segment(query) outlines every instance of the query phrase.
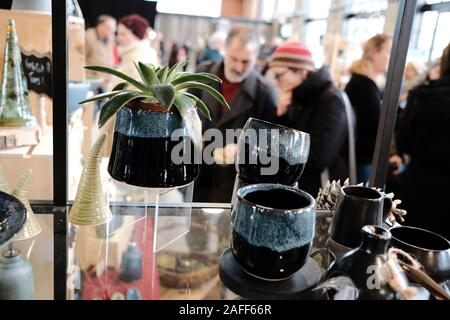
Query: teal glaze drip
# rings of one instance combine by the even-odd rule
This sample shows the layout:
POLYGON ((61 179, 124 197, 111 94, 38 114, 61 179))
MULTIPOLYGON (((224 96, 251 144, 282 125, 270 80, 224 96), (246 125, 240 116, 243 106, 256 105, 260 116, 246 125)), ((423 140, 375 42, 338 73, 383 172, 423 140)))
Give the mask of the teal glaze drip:
POLYGON ((117 112, 115 128, 115 131, 126 136, 144 138, 170 138, 175 130, 185 128, 181 118, 178 113, 170 112, 159 112, 143 110, 137 110, 125 107, 123 107, 117 112))

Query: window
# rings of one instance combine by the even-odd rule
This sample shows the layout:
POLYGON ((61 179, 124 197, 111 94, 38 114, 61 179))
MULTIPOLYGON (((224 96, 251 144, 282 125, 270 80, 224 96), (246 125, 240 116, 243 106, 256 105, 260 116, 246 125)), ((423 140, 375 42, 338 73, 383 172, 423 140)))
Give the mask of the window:
POLYGON ((182 0, 159 0, 157 3, 157 11, 163 13, 179 14, 190 15, 202 16, 215 17, 219 17, 221 12, 222 0, 188 0, 190 1, 182 0))
POLYGON ((296 0, 262 0, 260 5, 262 6, 261 14, 262 13, 261 19, 266 20, 271 20, 275 17, 290 15, 295 11, 296 7, 296 0))
POLYGON ((362 54, 362 46, 364 42, 376 34, 383 33, 385 22, 385 11, 388 5, 388 1, 350 0, 347 9, 347 14, 356 16, 348 18, 344 26, 344 37, 349 41, 349 49, 345 57, 345 64, 350 65, 352 61, 360 58, 362 54))
POLYGON ((328 17, 331 1, 327 0, 325 1, 318 1, 310 2, 307 9, 308 17, 313 21, 308 22, 305 27, 305 43, 310 49, 314 58, 315 63, 317 67, 321 67, 324 62, 324 53, 323 40, 326 33, 327 27, 327 23, 326 18, 328 17))
MULTIPOLYGON (((415 57, 428 62, 432 62, 440 57, 444 48, 448 45, 450 39, 447 31, 450 27, 450 12, 427 11, 422 14, 417 41, 414 48, 411 50, 411 54, 415 57)), ((434 4, 443 2, 444 1, 432 0, 427 0, 426 4, 434 4)))

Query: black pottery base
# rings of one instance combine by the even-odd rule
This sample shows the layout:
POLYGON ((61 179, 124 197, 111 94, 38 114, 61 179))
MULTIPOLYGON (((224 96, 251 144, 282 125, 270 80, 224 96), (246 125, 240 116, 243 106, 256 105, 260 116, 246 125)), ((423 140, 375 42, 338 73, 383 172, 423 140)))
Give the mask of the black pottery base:
POLYGON ((321 290, 315 291, 312 290, 319 282, 322 276, 322 270, 318 263, 310 257, 303 267, 290 278, 282 281, 267 281, 251 276, 242 269, 234 256, 231 248, 224 251, 220 258, 219 267, 219 273, 221 281, 232 291, 243 298, 250 299, 276 300, 304 299, 309 300, 324 299, 321 290))

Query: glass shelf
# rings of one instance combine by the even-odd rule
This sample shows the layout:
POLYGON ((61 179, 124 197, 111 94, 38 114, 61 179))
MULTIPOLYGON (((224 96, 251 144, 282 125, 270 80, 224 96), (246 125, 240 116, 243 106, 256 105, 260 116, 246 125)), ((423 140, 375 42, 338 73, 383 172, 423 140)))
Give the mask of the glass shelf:
MULTIPOLYGON (((230 209, 224 206, 211 204, 211 207, 192 207, 192 218, 189 232, 155 253, 152 249, 154 218, 151 214, 146 216, 128 212, 126 207, 120 214, 115 214, 109 225, 109 230, 105 233, 105 225, 94 227, 76 227, 69 225, 69 232, 67 248, 68 255, 67 280, 67 299, 95 300, 116 299, 127 299, 127 293, 137 290, 142 299, 184 300, 227 299, 236 299, 236 295, 225 287, 220 281, 218 264, 221 253, 229 247, 230 221, 230 209), (143 268, 135 268, 136 264, 143 268), (131 249, 129 243, 133 244, 131 249)), ((319 212, 316 226, 318 235, 315 240, 314 247, 325 247, 328 214, 319 212)), ((171 214, 171 208, 164 208, 159 217, 160 221, 167 219, 176 220, 177 216, 171 214)), ((159 234, 166 232, 170 238, 171 228, 169 223, 166 228, 158 229, 159 234)))

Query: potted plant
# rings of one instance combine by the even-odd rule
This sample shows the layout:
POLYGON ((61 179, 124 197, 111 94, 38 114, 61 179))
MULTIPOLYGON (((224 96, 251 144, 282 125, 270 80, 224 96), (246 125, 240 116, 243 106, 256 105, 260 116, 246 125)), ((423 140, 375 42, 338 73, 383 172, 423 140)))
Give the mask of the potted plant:
POLYGON ((198 152, 201 148, 201 122, 197 111, 201 112, 206 118, 211 119, 208 107, 197 97, 185 90, 188 89, 199 89, 207 91, 222 104, 230 108, 222 95, 208 84, 212 82, 222 82, 220 78, 208 73, 193 73, 180 71, 188 62, 184 60, 179 62, 169 69, 167 65, 159 67, 138 62, 135 66, 139 73, 141 79, 135 79, 131 76, 116 70, 100 66, 87 66, 86 69, 110 74, 119 78, 124 81, 114 87, 112 91, 94 96, 79 103, 103 99, 109 99, 101 108, 98 125, 101 127, 116 114, 116 119, 112 149, 108 167, 109 174, 116 180, 137 186, 153 188, 165 188, 185 185, 193 181, 198 175, 199 165, 194 163, 194 150, 198 152), (179 159, 173 159, 172 150, 181 143, 183 148, 179 159), (183 129, 179 141, 171 138, 176 129, 183 129), (179 161, 183 154, 188 157, 189 161, 179 161))

